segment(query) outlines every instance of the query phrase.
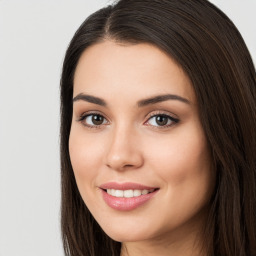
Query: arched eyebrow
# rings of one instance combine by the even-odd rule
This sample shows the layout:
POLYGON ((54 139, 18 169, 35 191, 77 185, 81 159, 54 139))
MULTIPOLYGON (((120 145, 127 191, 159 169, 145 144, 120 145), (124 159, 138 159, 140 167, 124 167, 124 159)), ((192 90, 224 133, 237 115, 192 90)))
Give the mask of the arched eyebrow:
MULTIPOLYGON (((169 100, 175 100, 188 104, 190 104, 190 101, 187 99, 177 95, 171 94, 165 94, 163 95, 159 95, 144 99, 137 102, 137 106, 139 107, 143 107, 149 105, 158 103, 169 100)), ((73 98, 73 103, 80 100, 88 102, 102 106, 107 106, 107 105, 106 101, 98 97, 81 93, 79 94, 73 98)))
POLYGON ((100 98, 94 96, 81 93, 79 94, 73 98, 73 103, 80 100, 88 102, 102 106, 107 106, 107 105, 106 101, 100 98))
POLYGON ((183 102, 183 103, 190 104, 190 101, 187 99, 177 95, 171 94, 166 94, 164 95, 160 95, 154 96, 150 98, 145 99, 138 101, 137 105, 140 107, 143 107, 149 105, 154 104, 165 101, 170 100, 175 100, 183 102))

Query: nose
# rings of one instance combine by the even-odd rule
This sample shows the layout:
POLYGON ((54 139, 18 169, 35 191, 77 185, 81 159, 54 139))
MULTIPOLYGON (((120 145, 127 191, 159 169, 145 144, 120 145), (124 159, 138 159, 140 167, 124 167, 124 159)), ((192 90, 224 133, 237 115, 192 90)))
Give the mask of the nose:
POLYGON ((109 139, 109 145, 106 150, 107 150, 106 157, 105 161, 107 166, 112 169, 118 171, 131 170, 140 168, 143 165, 144 161, 143 157, 142 150, 138 142, 138 137, 135 132, 130 129, 119 127, 114 130, 111 135, 109 139))

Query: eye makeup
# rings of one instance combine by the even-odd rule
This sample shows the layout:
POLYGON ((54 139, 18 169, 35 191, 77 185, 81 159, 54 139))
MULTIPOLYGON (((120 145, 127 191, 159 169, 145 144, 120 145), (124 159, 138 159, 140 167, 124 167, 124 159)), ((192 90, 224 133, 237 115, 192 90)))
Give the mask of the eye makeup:
MULTIPOLYGON (((142 125, 150 126, 155 129, 166 129, 178 123, 180 120, 168 112, 164 111, 153 111, 146 117, 146 121, 142 125)), ((81 115, 80 116, 77 121, 81 123, 86 127, 89 128, 94 128, 98 129, 110 124, 110 121, 102 114, 98 112, 94 111, 89 111, 91 112, 86 112, 81 115)))

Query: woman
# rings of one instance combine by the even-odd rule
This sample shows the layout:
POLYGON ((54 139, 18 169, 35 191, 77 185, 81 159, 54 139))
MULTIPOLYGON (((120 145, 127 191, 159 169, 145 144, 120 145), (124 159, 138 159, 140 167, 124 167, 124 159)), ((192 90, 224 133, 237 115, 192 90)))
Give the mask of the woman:
POLYGON ((220 255, 229 256, 256 255, 256 186, 255 135, 256 119, 255 70, 249 53, 241 36, 233 24, 221 11, 206 0, 120 0, 115 5, 106 7, 91 15, 81 26, 73 37, 65 56, 61 81, 61 157, 62 179, 62 230, 65 255, 176 255, 220 255))

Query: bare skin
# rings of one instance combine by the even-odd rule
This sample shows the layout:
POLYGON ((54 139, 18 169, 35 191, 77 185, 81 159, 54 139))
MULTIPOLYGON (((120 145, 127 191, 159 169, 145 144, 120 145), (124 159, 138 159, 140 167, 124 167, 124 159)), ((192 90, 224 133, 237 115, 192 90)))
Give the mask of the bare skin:
POLYGON ((193 256, 205 255, 199 251, 202 245, 201 230, 205 221, 207 209, 207 205, 212 194, 215 180, 211 168, 211 161, 207 142, 199 119, 197 103, 191 82, 181 68, 167 55, 156 47, 149 44, 121 45, 108 40, 94 45, 85 50, 80 59, 75 73, 74 84, 74 91, 73 116, 69 144, 70 158, 79 190, 84 201, 94 217, 102 228, 112 239, 122 242, 122 256, 152 255, 193 256), (121 210, 110 207, 103 198, 102 184, 110 182, 121 183, 130 182, 156 188, 154 196, 147 202, 131 210, 121 210))

